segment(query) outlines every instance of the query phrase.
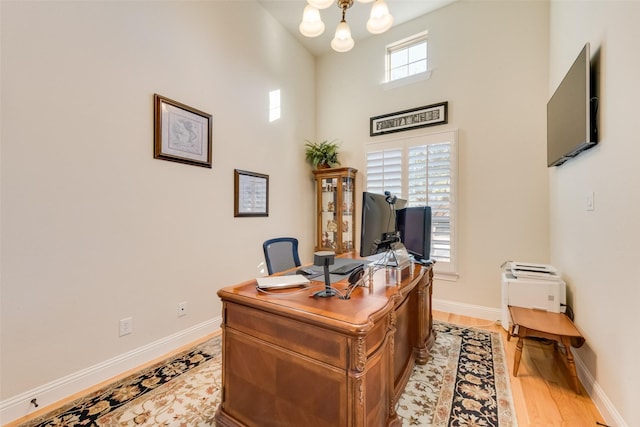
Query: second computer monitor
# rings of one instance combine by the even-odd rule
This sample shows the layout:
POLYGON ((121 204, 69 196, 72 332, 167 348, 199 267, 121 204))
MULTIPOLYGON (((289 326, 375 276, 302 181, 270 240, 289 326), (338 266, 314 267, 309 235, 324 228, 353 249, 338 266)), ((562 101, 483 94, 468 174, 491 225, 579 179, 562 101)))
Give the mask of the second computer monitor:
POLYGON ((431 238, 431 234, 432 230, 431 225, 432 220, 431 207, 427 206, 420 207, 410 207, 403 209, 397 211, 398 218, 398 230, 400 233, 401 240, 407 250, 418 262, 430 260, 431 238))

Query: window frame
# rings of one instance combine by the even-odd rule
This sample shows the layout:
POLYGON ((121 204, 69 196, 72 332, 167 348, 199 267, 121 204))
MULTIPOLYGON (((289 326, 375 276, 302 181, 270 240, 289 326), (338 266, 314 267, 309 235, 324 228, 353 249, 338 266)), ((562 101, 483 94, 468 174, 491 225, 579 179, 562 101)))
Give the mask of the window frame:
POLYGON ((364 162, 365 168, 364 185, 365 191, 369 191, 368 186, 369 179, 368 158, 369 153, 376 151, 393 150, 401 150, 401 169, 400 176, 402 193, 397 196, 408 201, 408 180, 409 176, 408 159, 409 148, 419 146, 449 142, 451 156, 450 171, 450 195, 451 199, 450 218, 450 262, 437 261, 434 266, 434 274, 436 278, 455 281, 459 277, 458 270, 459 261, 458 256, 457 231, 458 227, 457 214, 458 197, 457 192, 458 170, 458 130, 451 130, 439 132, 422 133, 406 137, 393 136, 381 141, 376 141, 365 144, 364 151, 364 162))
MULTIPOLYGON (((424 31, 401 40, 397 41, 386 46, 385 55, 385 82, 389 83, 401 81, 405 79, 415 78, 415 76, 425 75, 429 72, 428 49, 428 31, 424 31), (411 47, 415 46, 424 42, 425 44, 425 70, 417 73, 409 74, 403 77, 391 79, 392 70, 391 69, 391 57, 393 53, 403 50, 407 50, 411 47)), ((410 63, 408 62, 405 67, 409 67, 410 63)))

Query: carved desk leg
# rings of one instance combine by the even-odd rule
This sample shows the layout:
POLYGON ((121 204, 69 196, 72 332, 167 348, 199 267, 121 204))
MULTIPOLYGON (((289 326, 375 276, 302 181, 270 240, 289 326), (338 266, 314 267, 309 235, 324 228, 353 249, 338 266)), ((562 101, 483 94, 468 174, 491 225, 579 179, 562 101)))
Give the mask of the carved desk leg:
POLYGON ((390 339, 390 348, 388 354, 388 385, 387 389, 388 397, 388 410, 389 418, 391 421, 390 425, 400 425, 398 417, 395 408, 396 404, 395 395, 393 388, 395 381, 394 361, 395 349, 395 336, 397 321, 396 313, 395 310, 390 312, 388 319, 388 335, 390 339))
POLYGON ((433 273, 431 267, 425 277, 419 284, 417 288, 418 308, 417 319, 418 317, 418 337, 416 363, 422 365, 426 364, 430 357, 429 349, 431 348, 435 340, 433 329, 432 311, 431 306, 432 281, 433 273))

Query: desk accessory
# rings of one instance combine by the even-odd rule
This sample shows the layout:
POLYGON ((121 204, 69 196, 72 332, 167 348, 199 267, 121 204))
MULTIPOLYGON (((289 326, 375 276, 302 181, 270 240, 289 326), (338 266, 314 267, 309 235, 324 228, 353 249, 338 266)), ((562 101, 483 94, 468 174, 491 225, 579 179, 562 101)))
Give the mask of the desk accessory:
POLYGON ((325 289, 321 291, 315 293, 314 296, 326 298, 327 297, 331 297, 337 295, 336 290, 331 287, 331 282, 329 269, 329 265, 333 265, 335 261, 335 252, 329 251, 319 251, 314 253, 314 265, 323 266, 324 268, 325 289))
POLYGON ((276 276, 260 277, 256 279, 258 289, 282 289, 286 288, 295 287, 305 286, 310 283, 309 279, 301 275, 285 275, 281 276, 276 276))

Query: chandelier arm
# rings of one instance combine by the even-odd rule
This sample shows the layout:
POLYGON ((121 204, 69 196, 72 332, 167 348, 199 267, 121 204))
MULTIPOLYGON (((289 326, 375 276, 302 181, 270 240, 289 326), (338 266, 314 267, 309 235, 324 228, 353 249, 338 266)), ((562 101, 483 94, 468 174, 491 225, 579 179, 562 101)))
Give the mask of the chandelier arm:
POLYGON ((353 0, 337 0, 337 1, 336 5, 343 10, 343 16, 346 11, 346 9, 350 8, 353 4, 353 0))

